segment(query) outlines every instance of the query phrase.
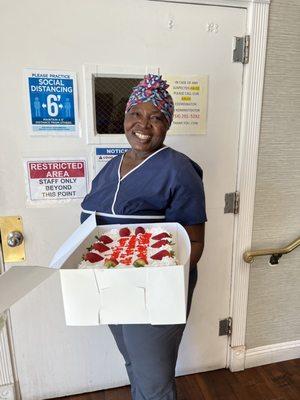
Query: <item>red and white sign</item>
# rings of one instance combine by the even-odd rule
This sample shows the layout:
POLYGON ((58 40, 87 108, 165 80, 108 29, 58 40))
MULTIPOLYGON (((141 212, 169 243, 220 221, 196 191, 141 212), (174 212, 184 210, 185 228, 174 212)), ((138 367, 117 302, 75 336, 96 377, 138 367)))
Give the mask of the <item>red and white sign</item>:
POLYGON ((44 201, 55 200, 57 201, 83 198, 87 192, 87 168, 85 159, 63 159, 53 160, 55 159, 39 160, 26 160, 25 163, 28 185, 27 195, 29 201, 44 201))

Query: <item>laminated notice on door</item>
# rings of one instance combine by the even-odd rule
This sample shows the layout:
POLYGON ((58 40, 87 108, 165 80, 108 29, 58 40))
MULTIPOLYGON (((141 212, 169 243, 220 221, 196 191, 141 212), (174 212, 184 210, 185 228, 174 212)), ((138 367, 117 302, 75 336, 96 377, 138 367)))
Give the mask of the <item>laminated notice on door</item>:
POLYGON ((37 70, 28 68, 24 70, 24 74, 26 86, 27 108, 27 115, 29 130, 32 135, 53 135, 78 136, 79 132, 77 94, 77 82, 76 73, 72 72, 51 70, 37 70))
POLYGON ((115 157, 121 154, 123 154, 131 148, 128 145, 124 144, 107 144, 105 145, 98 145, 98 146, 94 148, 94 175, 96 176, 100 171, 107 163, 109 161, 115 157))
POLYGON ((86 160, 82 158, 69 159, 26 159, 24 163, 26 183, 27 202, 33 205, 38 204, 45 204, 45 202, 52 202, 50 203, 69 201, 83 198, 87 192, 87 169, 86 160))

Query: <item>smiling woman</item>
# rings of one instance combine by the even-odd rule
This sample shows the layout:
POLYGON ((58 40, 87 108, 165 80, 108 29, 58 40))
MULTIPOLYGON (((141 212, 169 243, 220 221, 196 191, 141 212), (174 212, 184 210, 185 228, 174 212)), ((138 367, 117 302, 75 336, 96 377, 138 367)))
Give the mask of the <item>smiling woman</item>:
MULTIPOLYGON (((83 222, 90 213, 96 211, 97 223, 102 224, 156 223, 160 221, 177 222, 184 226, 189 236, 191 243, 190 270, 187 313, 188 316, 197 277, 197 264, 204 248, 204 227, 206 219, 204 191, 202 181, 202 170, 196 163, 183 154, 164 145, 166 134, 172 122, 174 108, 173 101, 167 90, 168 85, 158 75, 148 75, 134 88, 126 106, 124 126, 126 137, 131 146, 131 150, 111 160, 93 180, 91 192, 87 195, 82 203, 83 210, 81 218, 83 222)), ((111 325, 110 329, 123 356, 130 381, 133 400, 176 400, 175 369, 178 351, 185 325, 159 325, 135 324, 133 325, 111 325)))
POLYGON ((174 110, 174 106, 172 98, 167 91, 168 85, 158 76, 149 74, 139 85, 134 88, 130 96, 126 107, 124 125, 124 130, 128 141, 133 149, 125 155, 122 162, 121 171, 121 177, 127 174, 133 168, 134 168, 152 153, 164 146, 163 145, 167 131, 171 124, 174 110))
POLYGON ((125 115, 124 128, 127 139, 132 148, 130 152, 126 153, 123 159, 121 170, 121 177, 135 167, 152 153, 162 147, 165 139, 168 127, 168 123, 166 118, 163 113, 156 108, 152 103, 146 102, 133 106, 127 114, 125 115))

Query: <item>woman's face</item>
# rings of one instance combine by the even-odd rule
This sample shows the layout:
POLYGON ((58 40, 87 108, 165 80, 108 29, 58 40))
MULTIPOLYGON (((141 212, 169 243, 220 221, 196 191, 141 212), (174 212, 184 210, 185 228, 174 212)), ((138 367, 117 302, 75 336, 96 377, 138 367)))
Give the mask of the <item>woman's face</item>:
POLYGON ((163 113, 156 108, 150 101, 145 103, 141 103, 132 107, 125 115, 124 128, 127 139, 133 150, 143 153, 151 153, 162 147, 168 128, 168 123, 163 113))

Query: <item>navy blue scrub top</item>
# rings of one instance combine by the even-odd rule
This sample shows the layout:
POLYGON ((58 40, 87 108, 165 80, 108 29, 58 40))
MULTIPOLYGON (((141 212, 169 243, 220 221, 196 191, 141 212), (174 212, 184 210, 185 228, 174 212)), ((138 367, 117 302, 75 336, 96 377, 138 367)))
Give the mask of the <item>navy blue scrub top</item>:
POLYGON ((201 168, 187 156, 169 147, 163 147, 155 152, 124 176, 120 178, 120 168, 124 155, 119 155, 110 160, 94 179, 90 193, 86 195, 82 203, 81 223, 90 216, 89 211, 96 211, 97 225, 116 224, 141 223, 177 222, 183 225, 201 224, 207 220, 205 206, 205 197, 202 179, 203 174, 201 168))

